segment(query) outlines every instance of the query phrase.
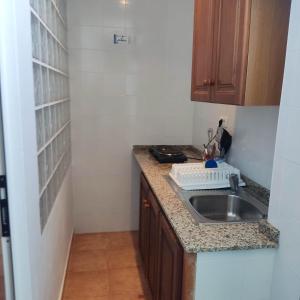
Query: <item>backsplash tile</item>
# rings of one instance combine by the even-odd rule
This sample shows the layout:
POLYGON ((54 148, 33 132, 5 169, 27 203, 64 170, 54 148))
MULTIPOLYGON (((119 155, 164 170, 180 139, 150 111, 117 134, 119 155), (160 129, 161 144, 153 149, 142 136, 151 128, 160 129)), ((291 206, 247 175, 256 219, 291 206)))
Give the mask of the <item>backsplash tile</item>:
POLYGON ((41 232, 44 229, 67 170, 71 160, 70 129, 70 100, 69 95, 68 58, 66 34, 66 7, 65 0, 30 0, 31 8, 32 46, 35 104, 36 123, 37 139, 37 151, 39 175, 40 201, 40 218, 41 232))

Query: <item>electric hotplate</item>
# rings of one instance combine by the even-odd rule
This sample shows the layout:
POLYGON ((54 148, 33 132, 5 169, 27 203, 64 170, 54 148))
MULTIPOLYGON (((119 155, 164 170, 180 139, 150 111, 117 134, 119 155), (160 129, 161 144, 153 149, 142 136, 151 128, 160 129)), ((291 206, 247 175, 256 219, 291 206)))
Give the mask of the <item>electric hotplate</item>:
POLYGON ((187 159, 186 155, 179 149, 179 147, 167 145, 158 145, 154 146, 151 146, 149 150, 150 152, 156 159, 158 161, 161 163, 182 163, 186 161, 187 159))

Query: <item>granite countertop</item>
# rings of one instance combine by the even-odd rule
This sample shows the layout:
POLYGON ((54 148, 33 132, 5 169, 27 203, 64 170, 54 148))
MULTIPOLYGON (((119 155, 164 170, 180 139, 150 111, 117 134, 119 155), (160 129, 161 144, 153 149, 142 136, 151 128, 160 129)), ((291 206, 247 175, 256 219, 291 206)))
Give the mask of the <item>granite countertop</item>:
MULTIPOLYGON (((183 247, 185 251, 189 253, 222 251, 231 250, 240 250, 270 248, 278 248, 279 231, 266 221, 262 221, 258 223, 247 223, 229 224, 219 223, 209 224, 205 223, 196 224, 191 215, 179 197, 168 183, 165 176, 168 175, 171 168, 171 164, 159 164, 149 153, 149 146, 134 146, 133 151, 134 156, 158 200, 161 206, 183 247)), ((268 203, 268 191, 246 178, 245 179, 248 185, 247 190, 258 199, 266 204, 268 203)), ((181 146, 183 151, 190 157, 194 157, 199 154, 196 149, 191 146, 181 146)), ((194 159, 187 162, 196 162, 194 159)))

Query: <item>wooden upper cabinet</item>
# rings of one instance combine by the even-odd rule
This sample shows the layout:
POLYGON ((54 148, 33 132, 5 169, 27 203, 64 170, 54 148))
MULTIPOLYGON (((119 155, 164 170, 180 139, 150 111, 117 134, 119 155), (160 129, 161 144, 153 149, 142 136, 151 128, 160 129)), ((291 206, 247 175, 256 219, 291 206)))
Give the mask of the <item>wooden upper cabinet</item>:
POLYGON ((212 100, 218 102, 229 104, 233 102, 237 104, 237 99, 240 99, 243 93, 243 83, 245 80, 245 74, 243 66, 247 55, 246 46, 246 41, 244 41, 245 31, 247 31, 248 25, 247 19, 249 8, 249 1, 241 0, 216 0, 216 4, 215 34, 214 32, 215 40, 214 44, 215 48, 213 62, 213 70, 214 68, 213 79, 214 83, 212 93, 212 100))
POLYGON ((193 76, 192 87, 192 99, 203 99, 203 101, 209 101, 211 97, 211 85, 210 78, 212 78, 212 64, 211 64, 213 57, 213 27, 215 7, 214 1, 208 0, 202 1, 195 1, 195 7, 197 18, 195 18, 194 29, 194 37, 193 67, 193 71, 192 78, 193 76))
POLYGON ((194 35, 192 84, 191 100, 238 105, 279 105, 280 101, 285 57, 291 0, 195 0, 194 35))

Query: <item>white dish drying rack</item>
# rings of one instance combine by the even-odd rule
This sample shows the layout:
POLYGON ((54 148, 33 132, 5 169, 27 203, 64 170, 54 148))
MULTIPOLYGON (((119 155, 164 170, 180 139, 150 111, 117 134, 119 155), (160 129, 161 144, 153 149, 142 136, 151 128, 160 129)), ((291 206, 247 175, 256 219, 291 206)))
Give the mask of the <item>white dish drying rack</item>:
POLYGON ((229 177, 232 173, 238 175, 239 181, 239 186, 245 186, 245 182, 241 179, 240 172, 238 169, 224 162, 220 162, 222 163, 218 163, 218 168, 205 168, 204 163, 195 163, 177 164, 173 164, 169 175, 178 186, 185 190, 213 189, 228 188, 230 187, 229 181, 229 177))

